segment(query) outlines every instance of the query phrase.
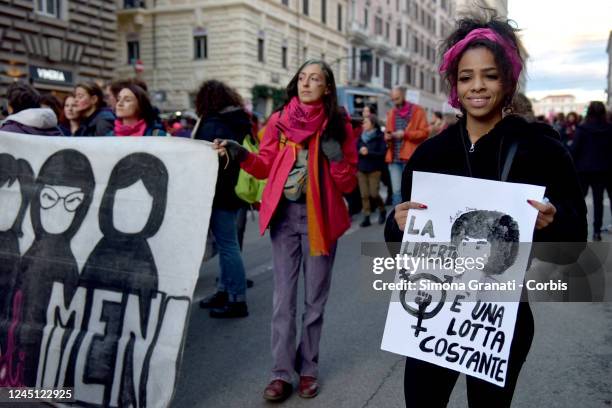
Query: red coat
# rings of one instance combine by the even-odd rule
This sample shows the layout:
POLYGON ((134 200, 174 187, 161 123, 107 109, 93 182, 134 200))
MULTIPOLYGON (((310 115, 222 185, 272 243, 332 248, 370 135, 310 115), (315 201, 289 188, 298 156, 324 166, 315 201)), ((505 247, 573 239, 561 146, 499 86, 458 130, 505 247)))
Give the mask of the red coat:
MULTIPOLYGON (((296 159, 293 148, 288 144, 279 149, 279 132, 276 126, 279 115, 277 111, 269 119, 258 154, 249 153, 247 159, 240 164, 243 169, 257 178, 268 180, 263 193, 259 220, 260 232, 263 236, 273 216, 281 199, 288 174, 293 167, 296 159)), ((356 186, 356 168, 358 160, 353 133, 348 118, 345 124, 345 138, 342 147, 344 157, 341 161, 332 163, 322 169, 330 169, 323 172, 320 184, 324 203, 322 203, 324 222, 327 227, 327 242, 334 243, 350 226, 350 218, 342 194, 351 192, 356 186)))
MULTIPOLYGON (((411 119, 404 131, 404 136, 400 151, 400 159, 408 161, 416 149, 428 136, 430 131, 429 126, 426 119, 426 115, 424 111, 419 105, 413 104, 413 111, 411 119)), ((395 132, 395 123, 396 107, 387 113, 386 128, 386 132, 395 132)), ((391 163, 393 159, 393 141, 388 141, 387 143, 388 147, 385 159, 386 163, 391 163)))

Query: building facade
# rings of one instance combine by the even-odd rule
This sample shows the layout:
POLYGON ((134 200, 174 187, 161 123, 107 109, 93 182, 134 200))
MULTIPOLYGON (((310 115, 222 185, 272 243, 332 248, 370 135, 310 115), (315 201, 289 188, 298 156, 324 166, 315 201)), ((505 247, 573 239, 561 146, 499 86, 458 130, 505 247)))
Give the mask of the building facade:
POLYGON ((16 80, 28 81, 42 93, 52 93, 61 98, 73 90, 74 85, 80 82, 93 80, 102 83, 112 78, 115 63, 116 35, 116 0, 48 0, 42 1, 10 0, 0 0, 0 95, 5 96, 7 85, 16 80))
POLYGON ((574 112, 580 115, 584 115, 586 109, 587 103, 581 102, 576 102, 576 99, 574 95, 565 94, 563 95, 550 95, 538 100, 532 100, 532 102, 535 116, 543 115, 547 118, 552 118, 553 115, 557 113, 562 113, 566 114, 570 112, 574 112))
POLYGON ((334 70, 337 83, 343 83, 347 76, 346 16, 348 8, 346 0, 150 0, 143 1, 123 0, 118 11, 118 57, 116 77, 132 77, 136 66, 142 71, 139 75, 147 82, 157 105, 164 111, 194 108, 195 95, 200 84, 206 79, 218 79, 237 89, 249 106, 262 115, 270 113, 273 104, 304 60, 315 58, 329 62, 334 70))
MULTIPOLYGON (((455 8, 453 0, 352 0, 350 4, 348 32, 351 61, 349 68, 348 85, 354 94, 353 103, 357 114, 365 102, 379 101, 379 109, 386 110, 390 105, 389 101, 380 102, 382 95, 386 95, 392 87, 400 85, 407 88, 408 99, 423 106, 427 111, 445 111, 451 109, 447 104, 442 79, 438 73, 439 58, 437 44, 449 33, 454 23, 455 8)), ((351 105, 349 96, 346 102, 351 105)))

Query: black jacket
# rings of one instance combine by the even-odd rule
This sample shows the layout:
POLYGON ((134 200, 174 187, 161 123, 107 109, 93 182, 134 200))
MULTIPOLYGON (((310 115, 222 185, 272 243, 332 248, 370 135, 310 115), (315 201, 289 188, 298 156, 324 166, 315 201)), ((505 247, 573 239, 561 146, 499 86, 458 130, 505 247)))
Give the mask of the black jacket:
POLYGON ((96 111, 90 116, 84 119, 74 135, 77 136, 105 136, 112 133, 114 129, 114 124, 115 116, 109 108, 103 108, 96 111))
MULTIPOLYGON (((196 132, 195 139, 204 140, 212 142, 215 139, 230 139, 242 144, 244 136, 251 133, 251 124, 248 114, 241 108, 237 107, 233 107, 223 111, 216 115, 203 120, 196 132)), ((214 200, 213 201, 213 208, 227 210, 235 210, 247 205, 247 203, 238 198, 234 191, 240 169, 239 165, 234 161, 230 161, 226 168, 226 161, 225 157, 220 157, 219 164, 219 170, 214 200)))
MULTIPOLYGON (((534 233, 534 241, 545 242, 585 242, 587 234, 586 208, 579 182, 569 153, 559 141, 541 132, 541 128, 533 126, 520 117, 512 115, 503 119, 487 134, 477 142, 473 154, 467 151, 471 144, 468 139, 467 132, 460 132, 460 126, 466 127, 463 120, 449 127, 436 137, 427 140, 419 146, 407 164, 402 177, 402 201, 409 201, 412 187, 412 172, 416 170, 421 171, 462 176, 470 176, 470 167, 472 177, 493 180, 500 180, 504 161, 513 138, 518 141, 518 147, 508 177, 507 181, 545 186, 545 193, 557 210, 552 224, 534 233)), ((401 242, 403 234, 399 229, 392 212, 388 218, 385 230, 385 239, 389 242, 401 242)))
POLYGON ((604 173, 612 170, 612 125, 605 123, 596 123, 585 123, 577 127, 571 150, 578 173, 604 173))
POLYGON ((377 129, 377 135, 366 144, 362 139, 360 134, 357 145, 358 153, 358 170, 364 173, 368 173, 376 171, 381 171, 386 164, 385 161, 385 156, 387 148, 386 142, 384 140, 383 132, 379 129, 377 129), (365 156, 361 155, 358 150, 365 146, 368 150, 368 154, 365 156))

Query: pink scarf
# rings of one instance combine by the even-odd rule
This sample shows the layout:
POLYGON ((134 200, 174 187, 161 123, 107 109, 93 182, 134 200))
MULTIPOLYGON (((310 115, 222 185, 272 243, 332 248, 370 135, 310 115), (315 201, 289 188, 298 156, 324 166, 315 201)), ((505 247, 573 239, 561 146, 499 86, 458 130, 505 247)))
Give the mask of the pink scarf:
POLYGON ((289 103, 284 108, 281 114, 278 123, 278 127, 286 136, 291 141, 298 144, 303 142, 323 127, 326 120, 326 116, 323 102, 310 105, 301 103, 297 97, 293 97, 289 103))
POLYGON ((146 124, 143 118, 139 121, 132 125, 125 125, 121 119, 116 119, 114 123, 114 136, 143 136, 146 130, 146 124))
POLYGON ((407 120, 409 117, 412 106, 411 102, 405 101, 403 106, 400 108, 396 108, 396 113, 403 118, 407 120))

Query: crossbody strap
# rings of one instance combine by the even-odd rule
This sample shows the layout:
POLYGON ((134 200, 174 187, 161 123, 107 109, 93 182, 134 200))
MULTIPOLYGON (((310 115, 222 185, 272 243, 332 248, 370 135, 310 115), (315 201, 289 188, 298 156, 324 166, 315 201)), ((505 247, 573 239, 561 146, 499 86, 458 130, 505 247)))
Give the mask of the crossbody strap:
POLYGON ((506 156, 502 172, 500 180, 506 182, 514 159, 518 146, 518 142, 515 140, 513 140, 506 156))

